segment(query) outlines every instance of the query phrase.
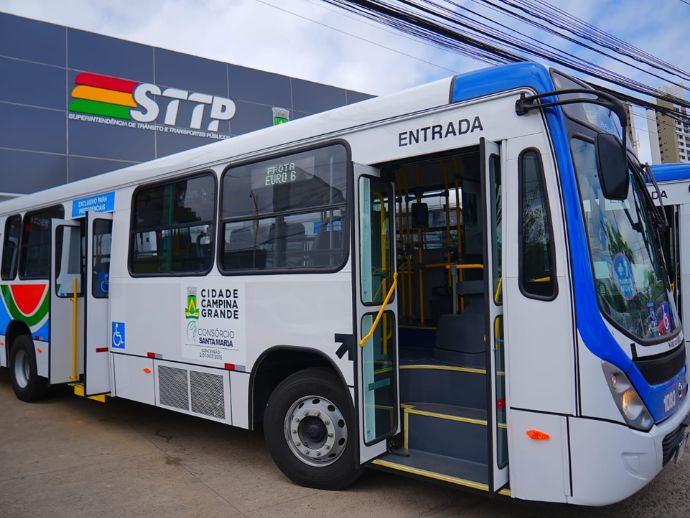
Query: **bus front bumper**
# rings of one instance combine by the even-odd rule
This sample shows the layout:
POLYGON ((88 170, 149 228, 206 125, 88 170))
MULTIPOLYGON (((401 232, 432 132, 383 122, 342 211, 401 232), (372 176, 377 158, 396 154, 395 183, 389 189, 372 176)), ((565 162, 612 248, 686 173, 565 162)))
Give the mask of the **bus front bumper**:
MULTIPOLYGON (((572 470, 572 495, 567 501, 575 504, 600 506, 618 502, 636 493, 652 480, 668 462, 673 462, 677 457, 679 447, 686 447, 683 442, 690 419, 690 397, 686 397, 677 412, 663 422, 653 426, 649 432, 636 431, 624 425, 600 420, 584 418, 569 418, 571 448, 570 459, 572 470)), ((689 463, 690 454, 682 460, 689 463)))

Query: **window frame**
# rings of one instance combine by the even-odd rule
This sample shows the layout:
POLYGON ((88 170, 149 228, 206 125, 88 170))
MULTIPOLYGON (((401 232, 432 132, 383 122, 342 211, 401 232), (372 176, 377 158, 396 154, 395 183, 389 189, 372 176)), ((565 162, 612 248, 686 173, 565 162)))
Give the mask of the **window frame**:
MULTIPOLYGON (((377 301, 365 302, 362 291, 362 275, 363 271, 361 258, 362 244, 361 220, 359 210, 361 210, 361 205, 362 201, 359 197, 360 181, 365 178, 369 180, 380 181, 388 185, 391 189, 392 199, 388 202, 392 204, 391 215, 388 223, 390 240, 390 264, 391 270, 390 281, 392 286, 393 280, 393 273, 397 272, 397 249, 395 221, 396 216, 395 211, 397 202, 395 192, 394 183, 387 180, 380 176, 375 176, 367 174, 362 174, 356 180, 357 186, 356 193, 358 204, 358 213, 354 215, 355 223, 357 227, 359 239, 357 253, 359 294, 359 299, 362 305, 368 308, 378 306, 382 306, 388 291, 390 291, 390 285, 387 289, 387 293, 381 293, 381 301, 377 301)), ((389 301, 389 305, 396 301, 397 288, 389 301)))
MULTIPOLYGON (((96 235, 95 229, 97 222, 107 222, 110 224, 111 248, 109 256, 108 275, 110 274, 110 269, 112 265, 112 240, 113 220, 104 218, 95 217, 92 221, 91 230, 88 234, 91 238, 91 242, 87 244, 87 253, 91 254, 91 272, 86 272, 85 276, 91 274, 92 277, 95 266, 94 255, 95 247, 93 246, 96 235)), ((96 294, 96 285, 91 278, 91 297, 95 299, 109 299, 109 291, 103 295, 96 294)))
POLYGON ((543 301, 552 301, 557 298, 559 291, 557 272, 555 244, 554 239, 553 224, 551 216, 551 207, 545 175, 541 151, 535 147, 529 147, 522 150, 518 157, 518 266, 518 283, 521 294, 527 298, 543 301), (546 209, 546 222, 549 234, 549 253, 551 261, 551 276, 553 280, 553 287, 551 295, 540 295, 526 290, 523 269, 524 256, 523 229, 524 200, 523 191, 525 171, 524 158, 529 153, 535 153, 537 158, 538 171, 537 173, 542 183, 544 196, 544 202, 546 209))
MULTIPOLYGON (((80 250, 79 265, 80 271, 79 276, 80 278, 79 289, 76 294, 77 298, 83 298, 85 293, 86 262, 84 242, 85 237, 83 234, 82 225, 78 226, 67 224, 61 224, 56 227, 56 233, 66 228, 75 228, 79 230, 80 234, 79 246, 80 250)), ((51 254, 55 251, 55 279, 51 279, 56 298, 71 299, 76 295, 72 292, 59 294, 57 280, 61 272, 57 269, 63 265, 60 263, 62 254, 57 254, 57 245, 53 251, 51 241, 51 254)), ((62 252, 63 243, 61 243, 60 252, 62 252)), ((51 263, 51 270, 54 268, 51 263)), ((57 239, 54 243, 57 244, 57 239)))
POLYGON ((21 246, 22 224, 22 216, 19 212, 6 217, 3 231, 2 240, 3 247, 2 248, 2 255, 0 258, 0 262, 4 263, 5 253, 5 248, 7 244, 7 238, 8 234, 7 230, 10 220, 17 217, 19 221, 19 231, 17 237, 17 245, 15 250, 14 267, 8 276, 4 276, 3 268, 4 264, 0 264, 0 279, 4 281, 11 281, 16 279, 19 269, 19 262, 21 246))
POLYGON ((22 230, 20 234, 19 253, 17 268, 17 272, 19 280, 39 280, 50 281, 52 273, 53 253, 54 238, 52 228, 52 221, 55 219, 65 220, 65 211, 63 203, 59 203, 38 209, 31 210, 24 213, 22 219, 22 230), (49 231, 48 250, 49 248, 49 269, 47 277, 33 276, 28 276, 22 275, 22 252, 24 244, 24 229, 28 218, 36 214, 54 209, 58 209, 63 214, 59 217, 51 217, 50 219, 51 223, 49 231))
MULTIPOLYGON (((214 239, 216 234, 215 228, 218 220, 219 194, 218 174, 212 168, 198 171, 178 176, 169 177, 159 181, 142 184, 136 187, 130 198, 130 218, 128 245, 127 266, 130 277, 135 278, 170 277, 200 277, 208 275, 213 269, 215 254, 214 248, 216 244, 214 239), (172 272, 138 273, 133 270, 135 225, 135 198, 140 191, 183 181, 208 176, 213 177, 214 189, 214 200, 215 206, 212 212, 213 218, 209 223, 197 222, 197 224, 209 224, 211 227, 209 235, 212 240, 211 245, 210 263, 207 269, 203 271, 186 272, 172 272)), ((193 223, 185 223, 180 225, 159 225, 148 229, 147 231, 162 230, 197 226, 193 223)))
MULTIPOLYGON (((273 275, 300 274, 327 274, 341 271, 347 264, 350 258, 351 249, 353 202, 353 180, 354 170, 350 145, 344 139, 334 139, 310 145, 292 148, 278 152, 229 163, 220 175, 218 209, 217 241, 221 246, 216 247, 216 259, 218 270, 223 276, 273 275), (342 223, 343 257, 340 263, 331 267, 317 267, 254 269, 249 268, 241 269, 226 269, 223 264, 223 255, 225 239, 224 230, 226 221, 223 217, 224 191, 224 183, 228 171, 235 168, 329 147, 341 144, 345 151, 345 201, 342 205, 343 214, 342 223)), ((303 208, 277 212, 252 218, 228 218, 229 221, 256 221, 283 216, 305 214, 318 211, 331 206, 321 206, 317 207, 303 208)))

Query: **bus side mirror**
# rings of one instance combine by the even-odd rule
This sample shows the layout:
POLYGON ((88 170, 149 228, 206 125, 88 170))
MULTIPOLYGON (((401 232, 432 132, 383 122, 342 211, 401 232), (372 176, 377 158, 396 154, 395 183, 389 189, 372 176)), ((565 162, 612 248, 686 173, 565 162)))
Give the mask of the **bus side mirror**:
POLYGON ((611 134, 603 133, 598 133, 596 143, 596 152, 600 183, 604 197, 611 200, 627 200, 629 184, 629 176, 627 164, 627 157, 625 148, 618 138, 611 134))

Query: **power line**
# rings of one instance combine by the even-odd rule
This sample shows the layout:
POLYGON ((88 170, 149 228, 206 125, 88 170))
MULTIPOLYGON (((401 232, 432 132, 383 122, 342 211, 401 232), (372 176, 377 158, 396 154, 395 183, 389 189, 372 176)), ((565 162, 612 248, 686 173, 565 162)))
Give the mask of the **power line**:
MULTIPOLYGON (((584 59, 558 51, 549 50, 540 44, 534 44, 467 18, 431 0, 399 0, 395 2, 391 0, 380 1, 370 0, 323 0, 329 3, 402 31, 428 40, 440 46, 460 51, 467 55, 477 54, 498 63, 522 61, 526 59, 525 53, 534 57, 539 57, 578 72, 635 92, 665 100, 671 103, 690 108, 690 103, 646 84, 617 73, 584 59)), ((679 120, 686 119, 685 115, 677 113, 671 109, 654 105, 642 99, 598 86, 598 87, 630 102, 656 110, 679 120)))
POLYGON ((470 0, 476 3, 487 7, 495 11, 506 15, 561 38, 604 56, 636 69, 644 73, 673 84, 682 88, 686 88, 684 84, 672 81, 654 72, 647 70, 636 64, 622 58, 619 54, 607 52, 602 49, 586 43, 545 24, 535 20, 527 16, 511 10, 491 0, 470 0))
POLYGON ((503 3, 520 10, 531 16, 539 18, 577 36, 625 55, 633 59, 647 64, 655 68, 662 69, 668 73, 684 79, 690 79, 689 73, 638 48, 633 46, 621 39, 608 33, 589 23, 543 0, 499 0, 503 3))

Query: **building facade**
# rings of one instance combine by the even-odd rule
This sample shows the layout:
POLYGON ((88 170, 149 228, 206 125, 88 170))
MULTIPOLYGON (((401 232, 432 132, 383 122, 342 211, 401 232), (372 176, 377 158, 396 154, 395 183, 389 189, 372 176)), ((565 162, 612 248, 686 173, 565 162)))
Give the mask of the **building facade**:
MULTIPOLYGON (((647 110, 647 121, 652 159, 653 164, 667 163, 690 162, 690 123, 678 121, 668 116, 652 110, 647 110)), ((661 107, 670 108, 682 114, 689 116, 686 108, 662 99, 656 99, 656 104, 661 107)), ((685 90, 679 87, 663 88, 668 93, 680 98, 685 98, 685 90)))
POLYGON ((331 86, 193 56, 66 27, 0 13, 0 199, 8 195, 29 193, 114 170, 259 129, 287 119, 295 119, 366 99, 369 95, 331 86))

